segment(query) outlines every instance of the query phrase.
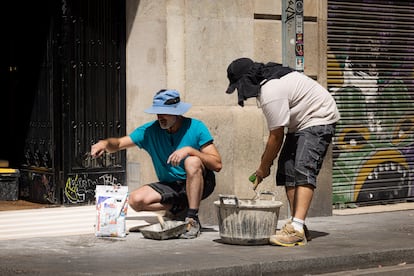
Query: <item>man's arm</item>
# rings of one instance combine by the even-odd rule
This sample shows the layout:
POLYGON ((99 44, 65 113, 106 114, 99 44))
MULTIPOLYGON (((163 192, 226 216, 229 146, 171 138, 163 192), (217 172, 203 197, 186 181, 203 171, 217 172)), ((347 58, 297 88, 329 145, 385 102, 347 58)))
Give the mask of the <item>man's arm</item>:
POLYGON ((200 158, 203 162, 204 165, 209 169, 218 172, 222 169, 222 164, 221 157, 216 147, 213 143, 210 144, 202 148, 200 152, 201 153, 200 158))
POLYGON ((280 127, 270 131, 268 139, 265 150, 262 156, 261 163, 259 167, 256 172, 258 179, 259 183, 266 177, 270 174, 270 169, 280 150, 284 139, 284 127, 280 127))
POLYGON ((135 145, 130 136, 123 136, 125 137, 117 138, 109 138, 102 140, 99 141, 91 147, 91 156, 94 157, 98 157, 102 155, 105 152, 111 153, 131 147, 135 145))
POLYGON ((215 145, 211 143, 205 146, 199 151, 191 147, 187 146, 173 152, 168 159, 166 163, 170 163, 175 166, 178 166, 182 159, 188 156, 196 156, 200 158, 200 159, 207 168, 214 171, 218 172, 222 169, 222 164, 221 157, 215 145))

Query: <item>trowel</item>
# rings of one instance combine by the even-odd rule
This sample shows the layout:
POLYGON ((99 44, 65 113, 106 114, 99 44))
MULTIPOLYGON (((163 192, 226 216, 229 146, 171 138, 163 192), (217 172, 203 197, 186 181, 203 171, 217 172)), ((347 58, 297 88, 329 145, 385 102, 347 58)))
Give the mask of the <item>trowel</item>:
POLYGON ((259 183, 256 173, 254 173, 249 177, 249 181, 252 182, 253 186, 253 190, 256 194, 255 195, 252 199, 253 200, 257 199, 259 197, 259 193, 256 190, 257 187, 259 183))

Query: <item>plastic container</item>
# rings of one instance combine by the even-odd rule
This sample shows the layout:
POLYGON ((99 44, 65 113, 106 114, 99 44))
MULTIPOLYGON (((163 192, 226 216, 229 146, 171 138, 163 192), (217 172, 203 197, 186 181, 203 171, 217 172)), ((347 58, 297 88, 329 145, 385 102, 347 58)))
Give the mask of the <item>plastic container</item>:
POLYGON ((0 168, 0 200, 7 201, 13 201, 18 200, 19 181, 19 177, 20 175, 19 170, 15 169, 7 168, 0 168))
POLYGON ((242 245, 259 245, 268 244, 270 236, 275 234, 279 215, 280 208, 283 204, 279 201, 275 201, 275 194, 271 192, 263 192, 259 194, 259 198, 254 200, 248 199, 239 199, 233 195, 220 195, 219 200, 214 202, 217 211, 220 235, 221 239, 224 243, 242 245), (262 200, 261 195, 271 193, 273 196, 272 200, 262 200))

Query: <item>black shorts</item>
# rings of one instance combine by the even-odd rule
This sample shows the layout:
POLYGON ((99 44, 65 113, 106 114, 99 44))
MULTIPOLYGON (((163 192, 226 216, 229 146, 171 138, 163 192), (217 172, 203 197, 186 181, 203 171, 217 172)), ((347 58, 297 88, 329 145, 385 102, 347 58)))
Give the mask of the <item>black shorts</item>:
MULTIPOLYGON (((151 187, 161 195, 161 204, 170 204, 174 206, 178 206, 182 208, 188 207, 188 201, 186 193, 186 185, 185 181, 178 181, 174 182, 158 182, 147 184, 151 187)), ((202 196, 202 200, 208 197, 214 191, 216 183, 215 176, 214 172, 210 170, 206 169, 204 172, 204 187, 202 196)))
POLYGON ((276 178, 277 185, 294 186, 299 185, 310 184, 316 187, 316 180, 320 170, 329 145, 335 133, 335 124, 331 124, 325 125, 312 126, 296 132, 287 134, 284 144, 279 157, 276 178))

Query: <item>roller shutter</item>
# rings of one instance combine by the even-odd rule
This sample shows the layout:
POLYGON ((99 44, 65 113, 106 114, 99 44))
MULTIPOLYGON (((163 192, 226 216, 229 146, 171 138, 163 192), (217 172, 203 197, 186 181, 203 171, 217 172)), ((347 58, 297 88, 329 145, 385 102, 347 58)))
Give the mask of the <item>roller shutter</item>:
POLYGON ((354 204, 361 205, 412 200, 414 195, 414 1, 391 1, 369 0, 336 1, 328 0, 328 87, 336 99, 341 115, 334 141, 333 154, 333 203, 338 204, 354 204))

